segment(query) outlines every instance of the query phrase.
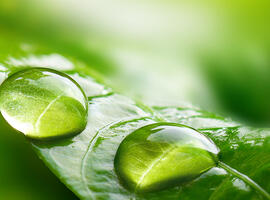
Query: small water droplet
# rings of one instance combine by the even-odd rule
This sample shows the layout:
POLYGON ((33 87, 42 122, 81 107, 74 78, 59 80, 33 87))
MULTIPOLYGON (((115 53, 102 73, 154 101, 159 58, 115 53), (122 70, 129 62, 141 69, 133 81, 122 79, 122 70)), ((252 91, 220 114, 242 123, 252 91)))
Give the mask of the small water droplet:
POLYGON ((75 81, 65 74, 51 69, 43 68, 30 68, 18 72, 12 75, 5 80, 0 87, 0 109, 3 116, 12 127, 23 133, 28 137, 36 139, 47 139, 70 135, 74 135, 81 132, 85 128, 87 121, 87 100, 85 95, 81 88, 75 81))
POLYGON ((120 145, 117 151, 114 162, 116 172, 122 184, 130 190, 136 192, 151 192, 172 187, 192 180, 213 167, 217 165, 218 158, 217 157, 219 150, 213 142, 205 136, 192 128, 178 124, 172 123, 157 123, 148 125, 136 130, 125 138, 120 145))

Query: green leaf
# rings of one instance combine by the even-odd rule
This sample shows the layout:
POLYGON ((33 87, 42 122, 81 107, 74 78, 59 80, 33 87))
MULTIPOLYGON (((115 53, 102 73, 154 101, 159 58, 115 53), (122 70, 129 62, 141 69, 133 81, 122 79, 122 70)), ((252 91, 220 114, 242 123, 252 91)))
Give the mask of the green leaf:
MULTIPOLYGON (((241 199, 250 198, 260 198, 260 194, 239 178, 232 175, 220 168, 213 168, 194 181, 183 186, 180 186, 154 193, 140 194, 135 195, 124 188, 119 181, 114 169, 114 158, 119 145, 124 138, 135 130, 143 126, 157 122, 159 119, 154 113, 140 106, 133 101, 118 94, 112 94, 105 96, 91 97, 89 104, 89 108, 88 123, 86 129, 79 135, 70 139, 50 144, 33 144, 39 155, 47 164, 61 179, 70 188, 82 199, 129 199, 133 197, 137 199, 178 199, 181 197, 184 199, 206 199, 210 198, 214 199, 231 198, 241 199), (204 191, 203 194, 199 191, 204 191)), ((257 182, 264 188, 269 191, 269 183, 265 180, 265 176, 269 177, 269 169, 265 166, 269 166, 270 159, 269 154, 269 142, 270 130, 254 130, 243 127, 237 124, 205 112, 192 108, 155 108, 155 112, 159 114, 168 121, 184 124, 198 129, 213 139, 221 150, 221 160, 249 176, 257 182)))
POLYGON ((168 122, 178 123, 195 128, 212 139, 220 149, 220 160, 252 179, 268 192, 270 191, 270 146, 270 129, 256 129, 245 127, 226 119, 190 106, 172 107, 148 107, 119 94, 113 92, 96 79, 92 71, 79 61, 73 60, 68 57, 51 52, 22 52, 15 55, 1 58, 1 71, 0 76, 2 80, 14 72, 26 67, 51 67, 67 73, 79 83, 85 92, 89 100, 88 105, 88 121, 85 130, 80 134, 74 137, 50 142, 31 142, 34 148, 40 157, 59 178, 69 188, 81 199, 110 199, 114 200, 125 199, 248 199, 264 199, 262 193, 240 177, 228 172, 220 167, 214 167, 196 179, 183 185, 173 187, 153 193, 135 194, 126 189, 120 182, 114 168, 114 160, 118 147, 123 139, 138 128, 164 120, 168 122))

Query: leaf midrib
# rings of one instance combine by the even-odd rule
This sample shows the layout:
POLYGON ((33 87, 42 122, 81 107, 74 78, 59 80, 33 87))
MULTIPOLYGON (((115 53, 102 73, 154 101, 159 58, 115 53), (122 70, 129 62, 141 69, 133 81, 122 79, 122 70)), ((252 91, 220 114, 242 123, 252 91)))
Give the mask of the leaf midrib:
POLYGON ((176 148, 175 146, 171 146, 173 147, 169 148, 160 155, 157 159, 153 160, 153 161, 149 167, 147 169, 142 175, 139 180, 137 184, 136 185, 135 190, 136 192, 141 185, 145 178, 153 168, 159 164, 163 158, 169 154, 172 150, 176 148))

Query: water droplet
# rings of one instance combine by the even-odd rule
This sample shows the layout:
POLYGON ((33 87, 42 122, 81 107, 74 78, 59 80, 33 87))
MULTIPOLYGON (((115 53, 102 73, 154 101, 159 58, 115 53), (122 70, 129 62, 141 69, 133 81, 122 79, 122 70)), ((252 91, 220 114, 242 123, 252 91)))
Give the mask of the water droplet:
POLYGON ((87 102, 86 97, 78 84, 68 76, 63 73, 51 69, 41 68, 30 68, 16 73, 7 78, 2 84, 0 88, 0 107, 2 115, 11 126, 31 138, 40 139, 48 139, 62 136, 73 135, 81 132, 85 128, 87 121, 87 102))
POLYGON ((151 192, 172 187, 192 180, 213 167, 217 165, 217 155, 219 150, 213 142, 205 136, 192 128, 178 124, 172 123, 156 123, 154 124, 148 125, 136 130, 125 138, 120 145, 117 151, 114 162, 116 172, 122 184, 130 190, 136 192, 151 192))

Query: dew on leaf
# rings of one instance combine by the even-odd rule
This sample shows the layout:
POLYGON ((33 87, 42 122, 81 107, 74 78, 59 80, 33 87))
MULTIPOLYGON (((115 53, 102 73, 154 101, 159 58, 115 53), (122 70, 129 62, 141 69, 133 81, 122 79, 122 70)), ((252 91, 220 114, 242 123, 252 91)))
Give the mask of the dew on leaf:
POLYGON ((130 190, 138 193, 145 192, 151 192, 176 186, 185 183, 194 179, 203 173, 216 166, 218 161, 217 155, 219 150, 213 142, 204 135, 189 127, 173 123, 156 123, 154 124, 148 125, 136 130, 125 138, 120 145, 117 151, 114 162, 116 172, 122 184, 130 190))
POLYGON ((28 137, 36 139, 49 139, 58 137, 78 134, 85 128, 87 121, 87 100, 85 95, 80 86, 72 79, 68 76, 60 72, 51 69, 43 68, 29 68, 18 72, 10 76, 4 81, 0 87, 0 109, 2 114, 5 119, 11 126, 24 134, 28 137))

